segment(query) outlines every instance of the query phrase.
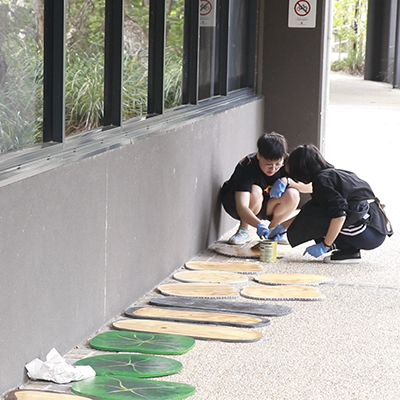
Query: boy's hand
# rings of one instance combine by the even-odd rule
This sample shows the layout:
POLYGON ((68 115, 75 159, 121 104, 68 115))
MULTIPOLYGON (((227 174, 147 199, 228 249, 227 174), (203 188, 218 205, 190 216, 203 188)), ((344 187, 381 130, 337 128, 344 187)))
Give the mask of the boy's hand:
POLYGON ((272 239, 278 235, 280 235, 286 232, 288 230, 285 228, 280 224, 279 223, 276 227, 271 229, 268 238, 271 239, 272 239))
POLYGON ((269 194, 271 198, 280 198, 285 191, 287 186, 282 180, 278 179, 279 180, 276 180, 270 190, 270 192, 269 194))
POLYGON ((257 232, 258 236, 262 239, 267 239, 269 234, 269 230, 266 226, 266 225, 261 223, 259 224, 258 224, 256 228, 257 228, 257 232))
POLYGON ((303 255, 304 255, 307 253, 311 255, 316 258, 328 252, 328 249, 324 246, 323 242, 320 242, 320 243, 307 247, 303 255))

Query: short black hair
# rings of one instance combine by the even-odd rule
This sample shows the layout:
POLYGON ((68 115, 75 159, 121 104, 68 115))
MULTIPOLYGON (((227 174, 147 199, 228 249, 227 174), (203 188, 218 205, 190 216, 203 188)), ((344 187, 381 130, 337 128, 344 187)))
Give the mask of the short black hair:
POLYGON ((325 159, 322 154, 316 146, 312 144, 305 144, 298 147, 290 153, 286 165, 287 173, 294 181, 309 184, 322 169, 334 168, 334 166, 327 161, 325 159))
POLYGON ((266 133, 259 137, 257 144, 258 151, 261 156, 265 159, 272 160, 278 160, 282 158, 286 158, 287 154, 287 148, 288 150, 287 142, 284 136, 280 134, 275 132, 266 133))

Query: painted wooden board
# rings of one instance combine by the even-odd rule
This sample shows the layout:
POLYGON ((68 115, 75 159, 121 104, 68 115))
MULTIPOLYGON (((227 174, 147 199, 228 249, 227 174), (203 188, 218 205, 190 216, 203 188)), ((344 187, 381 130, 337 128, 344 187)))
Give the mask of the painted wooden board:
POLYGON ((263 304, 258 304, 247 302, 235 302, 219 300, 196 299, 176 297, 158 297, 150 300, 149 303, 153 305, 184 308, 189 308, 218 311, 238 313, 242 313, 251 315, 266 316, 284 316, 289 314, 292 312, 291 308, 283 305, 263 304))
POLYGON ((243 274, 256 274, 263 270, 262 266, 254 262, 223 262, 201 261, 191 261, 185 263, 185 267, 190 270, 199 270, 218 271, 231 272, 243 274))
POLYGON ((286 274, 265 274, 259 275, 254 278, 257 282, 270 285, 303 285, 316 286, 323 283, 330 282, 331 278, 319 275, 305 274, 292 274, 288 273, 286 274))
POLYGON ((231 246, 222 246, 220 247, 216 247, 215 246, 214 251, 218 254, 230 257, 242 258, 255 259, 259 259, 260 257, 260 251, 259 247, 251 248, 253 247, 243 247, 243 248, 231 246))
POLYGON ((288 286, 249 286, 242 289, 241 294, 245 297, 253 299, 266 300, 322 300, 326 297, 321 294, 317 288, 308 286, 288 286))
POLYGON ((205 270, 200 271, 181 271, 174 274, 174 279, 184 282, 195 283, 209 283, 234 284, 243 283, 249 280, 246 275, 229 272, 219 271, 205 270))
POLYGON ((231 285, 221 284, 212 284, 190 283, 180 283, 178 284, 167 284, 158 286, 158 290, 165 295, 180 296, 189 297, 212 298, 232 298, 240 296, 235 289, 231 285))
POLYGON ((91 396, 84 396, 66 393, 63 393, 51 391, 35 390, 30 390, 24 389, 22 390, 15 390, 9 393, 5 398, 5 400, 90 400, 88 399, 95 400, 101 400, 100 398, 91 396))
POLYGON ((138 332, 116 331, 107 331, 100 334, 91 339, 89 343, 92 348, 100 350, 118 352, 130 352, 165 355, 178 355, 186 353, 195 346, 195 340, 192 338, 187 336, 164 334, 159 334, 138 332))
POLYGON ((72 391, 78 394, 96 396, 104 400, 133 400, 137 399, 144 400, 179 400, 189 397, 195 393, 195 387, 187 384, 152 380, 129 377, 113 376, 102 376, 91 378, 74 383, 71 387, 72 391))
POLYGON ((192 309, 178 308, 154 307, 134 307, 126 310, 125 315, 132 318, 154 319, 179 322, 185 322, 207 324, 227 325, 241 327, 246 327, 250 328, 268 325, 271 322, 267 319, 255 316, 243 314, 235 314, 224 312, 215 312, 192 309))
POLYGON ((97 376, 108 375, 130 376, 140 378, 148 378, 159 377, 174 374, 182 370, 183 366, 180 362, 169 358, 151 355, 137 354, 108 354, 84 358, 76 362, 75 365, 90 365, 95 371, 97 376))
POLYGON ((145 319, 129 319, 117 321, 112 324, 115 329, 147 332, 154 333, 165 333, 183 335, 193 337, 194 339, 217 340, 232 342, 250 342, 259 340, 261 337, 261 333, 247 329, 218 326, 202 326, 200 330, 198 325, 194 324, 160 321, 145 319))

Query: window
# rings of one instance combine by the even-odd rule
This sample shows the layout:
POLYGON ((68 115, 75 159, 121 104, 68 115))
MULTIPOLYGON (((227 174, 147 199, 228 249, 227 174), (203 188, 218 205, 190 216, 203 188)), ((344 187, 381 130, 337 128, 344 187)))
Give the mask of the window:
POLYGON ((105 0, 90 1, 84 0, 67 0, 66 5, 66 35, 65 39, 66 47, 65 78, 65 136, 69 136, 77 133, 91 130, 102 126, 103 110, 104 64, 105 0))
POLYGON ((230 2, 229 23, 229 27, 235 27, 235 29, 230 29, 228 33, 228 91, 232 91, 241 88, 253 85, 254 62, 255 54, 254 44, 250 44, 255 42, 255 32, 254 27, 256 26, 254 2, 246 0, 233 0, 230 2))
POLYGON ((26 147, 42 141, 42 106, 43 102, 42 87, 43 65, 43 9, 38 6, 38 2, 10 0, 0 0, 0 152, 4 153, 26 147))
POLYGON ((184 7, 184 0, 166 0, 166 42, 165 53, 164 94, 165 108, 171 108, 180 105, 182 100, 182 78, 183 56, 183 40, 185 8, 184 7))
POLYGON ((135 120, 162 114, 168 109, 220 96, 229 96, 230 92, 253 87, 255 55, 256 0, 37 0, 0 0, 0 151, 4 153, 42 143, 61 143, 78 134, 107 130, 110 136, 115 132, 111 128, 127 124, 134 129, 135 120))
POLYGON ((148 38, 149 36, 149 2, 144 2, 141 0, 127 0, 125 3, 124 28, 123 61, 123 91, 122 95, 123 107, 123 120, 127 120, 147 113, 148 66, 149 46, 148 38))

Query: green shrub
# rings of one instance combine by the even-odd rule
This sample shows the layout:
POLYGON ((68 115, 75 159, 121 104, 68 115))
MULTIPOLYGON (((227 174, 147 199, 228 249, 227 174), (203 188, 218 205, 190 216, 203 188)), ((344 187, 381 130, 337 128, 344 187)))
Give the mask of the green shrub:
POLYGON ((335 71, 342 71, 353 74, 362 74, 364 70, 367 24, 367 14, 368 0, 335 0, 334 4, 333 27, 333 40, 335 44, 333 51, 338 55, 338 59, 333 61, 330 68, 335 71))
POLYGON ((0 92, 0 152, 3 153, 33 145, 41 141, 42 119, 42 74, 43 66, 41 58, 39 54, 33 55, 24 49, 17 49, 15 53, 8 59, 7 80, 0 92))

